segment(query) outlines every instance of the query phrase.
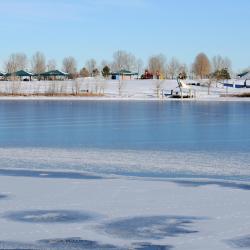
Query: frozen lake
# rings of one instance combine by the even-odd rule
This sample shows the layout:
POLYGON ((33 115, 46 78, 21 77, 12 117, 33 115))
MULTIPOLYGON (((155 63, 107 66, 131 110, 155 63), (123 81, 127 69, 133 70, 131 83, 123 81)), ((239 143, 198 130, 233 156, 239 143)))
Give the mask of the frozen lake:
POLYGON ((107 101, 0 101, 0 249, 42 249, 57 250, 61 249, 154 250, 188 250, 217 250, 250 249, 250 243, 250 203, 249 199, 250 185, 250 134, 249 130, 250 118, 249 114, 250 102, 205 102, 107 101))
POLYGON ((34 101, 0 101, 0 155, 3 168, 61 169, 105 173, 146 176, 191 176, 195 175, 204 176, 239 178, 250 178, 250 155, 248 154, 250 146, 250 118, 249 114, 250 102, 187 102, 171 101, 165 102, 153 101, 34 101))

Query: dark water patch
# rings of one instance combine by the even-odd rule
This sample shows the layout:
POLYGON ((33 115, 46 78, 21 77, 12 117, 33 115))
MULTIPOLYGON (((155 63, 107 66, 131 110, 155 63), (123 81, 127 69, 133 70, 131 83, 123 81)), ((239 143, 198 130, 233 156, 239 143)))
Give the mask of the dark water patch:
POLYGON ((173 246, 169 245, 157 245, 149 243, 139 243, 137 244, 133 244, 133 249, 138 250, 169 250, 173 249, 173 246))
POLYGON ((85 174, 86 173, 68 172, 57 172, 43 171, 31 170, 27 170, 19 169, 21 170, 4 169, 0 169, 0 175, 5 176, 25 177, 47 178, 55 178, 78 179, 102 179, 102 177, 97 175, 85 174))
POLYGON ((135 243, 130 246, 124 247, 116 246, 112 244, 103 244, 97 241, 85 240, 79 237, 73 237, 69 238, 65 238, 45 239, 32 243, 27 243, 11 241, 0 241, 0 250, 7 250, 11 249, 12 250, 16 249, 23 250, 69 250, 67 249, 76 250, 126 250, 130 249, 137 250, 170 250, 174 247, 169 245, 162 246, 164 245, 157 245, 149 243, 135 243))
POLYGON ((239 238, 232 239, 227 241, 227 243, 231 246, 235 248, 241 248, 250 249, 250 235, 246 235, 248 236, 244 236, 239 238))
POLYGON ((30 211, 22 211, 12 212, 6 213, 3 217, 10 220, 22 222, 33 223, 74 223, 87 221, 95 218, 93 214, 76 211, 70 210, 32 210, 30 211))
POLYGON ((110 244, 103 244, 99 243, 96 241, 84 240, 80 238, 76 237, 72 237, 74 238, 58 239, 54 239, 40 240, 38 243, 39 245, 49 247, 49 249, 95 249, 102 249, 107 250, 105 249, 115 250, 122 249, 110 244))
POLYGON ((9 195, 1 194, 0 192, 0 201, 2 199, 6 199, 8 196, 9 195))
POLYGON ((199 231, 188 228, 199 218, 194 217, 178 216, 147 216, 143 217, 135 217, 117 220, 113 222, 105 224, 99 227, 107 233, 115 236, 120 238, 141 240, 148 239, 163 239, 167 237, 174 237, 185 234, 197 233, 199 231))
POLYGON ((137 172, 136 169, 132 171, 125 171, 118 169, 114 171, 106 171, 104 168, 103 173, 107 174, 118 175, 120 175, 130 177, 135 177, 148 178, 144 180, 150 181, 154 180, 155 181, 169 181, 169 179, 181 179, 192 179, 187 181, 193 182, 193 179, 205 179, 205 180, 209 179, 214 180, 217 182, 227 181, 232 182, 240 181, 245 182, 250 182, 250 176, 248 175, 224 175, 218 174, 214 175, 210 174, 204 174, 196 173, 192 171, 167 171, 167 170, 159 172, 153 171, 147 170, 149 171, 144 171, 142 170, 137 172))
POLYGON ((108 250, 126 250, 126 248, 122 248, 109 244, 102 244, 96 241, 84 240, 80 238, 76 237, 72 237, 74 238, 56 239, 47 239, 38 241, 34 243, 26 243, 16 242, 4 241, 0 241, 0 250, 7 249, 12 249, 39 250, 69 250, 67 249, 76 250, 101 250, 99 249, 108 250))
POLYGON ((245 190, 250 190, 250 184, 243 183, 229 182, 218 181, 214 180, 204 181, 184 180, 174 180, 170 182, 173 182, 180 185, 188 187, 198 187, 210 185, 215 185, 226 188, 240 189, 245 190))

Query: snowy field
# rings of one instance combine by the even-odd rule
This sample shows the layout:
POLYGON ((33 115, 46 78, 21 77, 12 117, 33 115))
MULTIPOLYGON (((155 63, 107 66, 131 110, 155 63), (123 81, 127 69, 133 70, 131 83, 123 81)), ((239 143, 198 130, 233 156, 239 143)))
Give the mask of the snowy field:
MULTIPOLYGON (((0 81, 0 93, 4 94, 25 95, 54 95, 56 94, 69 95, 77 93, 83 94, 89 92, 104 95, 101 97, 97 97, 95 98, 110 99, 145 99, 149 100, 162 98, 162 91, 168 94, 171 90, 178 91, 178 85, 176 80, 125 80, 121 81, 115 80, 108 80, 88 78, 86 79, 82 79, 63 81, 34 81, 30 82, 10 81, 0 81)), ((210 95, 208 95, 208 90, 206 84, 206 80, 200 81, 188 80, 185 82, 194 83, 198 82, 203 86, 189 86, 196 94, 196 98, 201 100, 206 99, 212 100, 217 98, 224 94, 238 94, 248 92, 248 89, 238 89, 225 87, 221 84, 217 84, 217 88, 214 83, 210 90, 210 95)), ((244 81, 236 80, 230 80, 230 83, 235 84, 244 84, 244 81)))

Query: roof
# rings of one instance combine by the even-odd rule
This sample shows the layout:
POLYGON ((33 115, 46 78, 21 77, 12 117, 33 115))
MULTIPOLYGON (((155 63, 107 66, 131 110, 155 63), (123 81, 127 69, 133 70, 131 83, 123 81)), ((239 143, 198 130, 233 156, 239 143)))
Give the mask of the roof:
POLYGON ((115 75, 128 75, 129 76, 134 75, 138 75, 138 73, 134 73, 130 71, 126 70, 121 70, 117 72, 113 72, 110 74, 115 75))
POLYGON ((24 70, 20 70, 12 73, 7 73, 6 76, 13 76, 24 77, 28 77, 33 76, 33 74, 28 72, 24 70))
POLYGON ((249 74, 250 72, 248 71, 246 71, 242 73, 237 75, 238 76, 241 78, 249 74))
POLYGON ((0 71, 0 76, 5 76, 7 74, 5 73, 0 71))
POLYGON ((53 70, 39 74, 36 74, 36 75, 48 77, 51 76, 65 76, 69 75, 68 73, 58 70, 53 70))

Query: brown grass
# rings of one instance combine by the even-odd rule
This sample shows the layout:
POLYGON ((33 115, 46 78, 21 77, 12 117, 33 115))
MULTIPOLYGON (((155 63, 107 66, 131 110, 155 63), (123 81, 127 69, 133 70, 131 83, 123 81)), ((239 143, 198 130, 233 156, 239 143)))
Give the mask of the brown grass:
POLYGON ((245 92, 247 93, 235 94, 225 94, 219 95, 222 97, 239 97, 243 98, 250 97, 250 92, 245 92))
POLYGON ((24 97, 103 97, 104 95, 104 94, 88 93, 71 94, 65 93, 42 93, 24 94, 16 94, 0 92, 0 96, 5 97, 19 97, 17 96, 24 97))

